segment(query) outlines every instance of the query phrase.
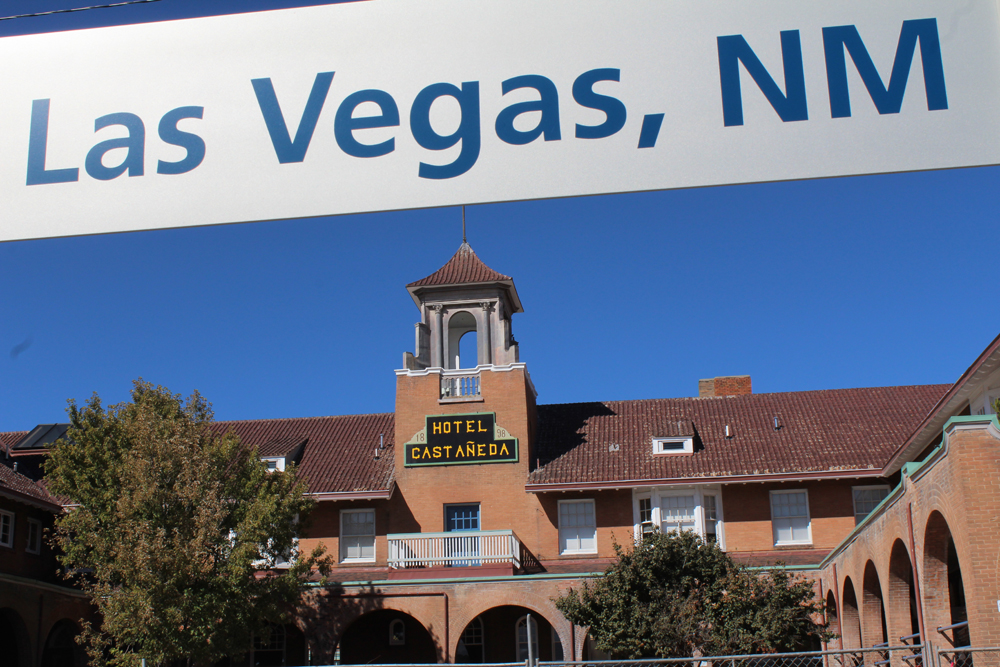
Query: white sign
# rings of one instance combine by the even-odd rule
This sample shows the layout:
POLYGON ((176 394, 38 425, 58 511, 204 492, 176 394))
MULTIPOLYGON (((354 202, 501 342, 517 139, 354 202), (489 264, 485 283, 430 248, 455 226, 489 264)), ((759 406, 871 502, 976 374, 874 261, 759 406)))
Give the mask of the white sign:
POLYGON ((995 0, 829 0, 805 3, 798 0, 543 1, 533 0, 375 1, 0 39, 0 199, 0 240, 9 240, 501 201, 983 165, 1000 163, 1000 23, 995 0))

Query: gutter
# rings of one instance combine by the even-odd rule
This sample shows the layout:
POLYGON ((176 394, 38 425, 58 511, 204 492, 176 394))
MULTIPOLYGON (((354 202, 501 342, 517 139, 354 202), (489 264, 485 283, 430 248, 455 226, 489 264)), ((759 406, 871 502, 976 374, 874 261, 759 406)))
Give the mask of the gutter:
POLYGON ((318 502, 362 500, 387 500, 391 498, 395 489, 395 482, 392 482, 388 489, 364 491, 336 492, 327 492, 307 493, 306 496, 318 502))
POLYGON ((19 502, 57 514, 62 514, 63 508, 60 504, 46 501, 5 486, 0 486, 0 496, 6 497, 15 501, 19 502))
POLYGON ((613 481, 554 483, 529 483, 525 485, 525 492, 534 493, 553 491, 566 491, 587 489, 606 490, 655 486, 688 485, 728 483, 744 483, 778 481, 799 481, 820 479, 865 478, 882 478, 882 470, 877 468, 864 468, 805 472, 687 477, 648 479, 636 479, 613 481))

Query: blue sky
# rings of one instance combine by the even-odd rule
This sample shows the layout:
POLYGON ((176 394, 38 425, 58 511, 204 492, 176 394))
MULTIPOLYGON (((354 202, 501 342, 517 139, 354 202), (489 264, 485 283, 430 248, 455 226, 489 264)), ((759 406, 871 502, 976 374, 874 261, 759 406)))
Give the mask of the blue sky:
MULTIPOLYGON (((514 278, 526 312, 514 317, 514 333, 543 403, 695 395, 699 378, 750 373, 755 392, 952 382, 1000 331, 996 262, 998 168, 980 168, 918 173, 474 206, 467 209, 469 241, 485 263, 514 278)), ((141 377, 186 395, 196 388, 213 402, 218 419, 270 418, 392 411, 395 375, 405 350, 412 350, 417 311, 403 286, 440 268, 461 243, 461 209, 442 209, 4 243, 0 248, 0 431, 27 430, 39 423, 62 421, 67 398, 86 399, 95 391, 108 403, 124 400, 133 379, 141 377)), ((255 9, 302 3, 161 1, 144 5, 0 22, 0 35, 171 18, 237 7, 255 9)), ((73 6, 69 2, 5 2, 5 14, 73 6)))

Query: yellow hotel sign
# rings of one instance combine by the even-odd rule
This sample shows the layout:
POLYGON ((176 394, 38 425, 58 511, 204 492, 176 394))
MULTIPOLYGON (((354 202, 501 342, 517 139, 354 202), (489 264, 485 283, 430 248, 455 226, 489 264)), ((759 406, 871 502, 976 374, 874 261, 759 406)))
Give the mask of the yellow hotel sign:
POLYGON ((420 466, 453 465, 516 462, 518 458, 518 441, 504 429, 496 425, 495 413, 475 413, 471 414, 426 416, 425 428, 414 436, 413 440, 404 444, 404 466, 409 467, 420 466))

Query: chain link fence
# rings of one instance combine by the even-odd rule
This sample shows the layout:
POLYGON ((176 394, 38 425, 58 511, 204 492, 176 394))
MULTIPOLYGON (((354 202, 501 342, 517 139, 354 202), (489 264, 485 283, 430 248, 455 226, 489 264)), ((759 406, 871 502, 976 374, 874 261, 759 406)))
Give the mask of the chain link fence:
POLYGON ((957 647, 937 650, 937 667, 1000 667, 1000 647, 957 647))
MULTIPOLYGON (((885 646, 860 649, 771 654, 760 654, 725 656, 697 656, 686 658, 629 660, 612 660, 577 662, 559 661, 537 662, 536 667, 748 667, 873 667, 885 665, 891 667, 923 667, 920 658, 921 645, 902 645, 893 647, 885 646)), ((951 667, 946 664, 939 667, 951 667)))

